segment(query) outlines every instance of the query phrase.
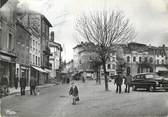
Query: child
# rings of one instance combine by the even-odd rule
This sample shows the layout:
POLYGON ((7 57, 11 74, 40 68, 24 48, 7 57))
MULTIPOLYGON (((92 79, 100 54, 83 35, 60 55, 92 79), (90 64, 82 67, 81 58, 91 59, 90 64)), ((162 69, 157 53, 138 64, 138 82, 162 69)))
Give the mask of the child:
POLYGON ((79 101, 79 97, 78 90, 77 86, 73 83, 71 83, 71 87, 69 91, 69 95, 73 96, 72 97, 73 103, 71 104, 76 105, 76 101, 79 101))

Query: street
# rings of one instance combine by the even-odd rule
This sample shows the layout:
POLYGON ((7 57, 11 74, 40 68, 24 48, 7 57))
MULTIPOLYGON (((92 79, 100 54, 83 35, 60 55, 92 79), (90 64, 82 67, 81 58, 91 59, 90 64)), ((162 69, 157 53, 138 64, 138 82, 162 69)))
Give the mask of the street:
POLYGON ((135 91, 130 93, 115 94, 115 87, 112 81, 109 83, 109 87, 110 91, 104 91, 104 84, 103 80, 101 85, 97 85, 94 81, 86 81, 86 84, 79 81, 77 84, 79 88, 80 102, 76 105, 72 105, 69 95, 68 96, 69 85, 66 84, 62 85, 57 85, 52 87, 46 88, 40 90, 40 96, 30 96, 28 91, 26 96, 20 96, 20 94, 9 96, 2 99, 2 115, 7 116, 11 112, 12 117, 80 117, 117 117, 115 116, 122 117, 147 117, 145 116, 151 117, 155 116, 156 117, 168 117, 168 92, 161 91, 153 92, 148 92, 143 90, 139 91, 135 91))

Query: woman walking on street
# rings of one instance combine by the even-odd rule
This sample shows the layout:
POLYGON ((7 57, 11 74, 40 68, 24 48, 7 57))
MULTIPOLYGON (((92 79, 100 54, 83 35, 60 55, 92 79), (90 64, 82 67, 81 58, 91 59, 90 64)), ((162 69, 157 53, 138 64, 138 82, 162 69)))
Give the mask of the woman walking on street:
POLYGON ((75 105, 76 105, 76 101, 79 101, 79 94, 77 86, 73 83, 71 83, 71 87, 69 91, 69 95, 73 96, 72 97, 72 104, 75 105))

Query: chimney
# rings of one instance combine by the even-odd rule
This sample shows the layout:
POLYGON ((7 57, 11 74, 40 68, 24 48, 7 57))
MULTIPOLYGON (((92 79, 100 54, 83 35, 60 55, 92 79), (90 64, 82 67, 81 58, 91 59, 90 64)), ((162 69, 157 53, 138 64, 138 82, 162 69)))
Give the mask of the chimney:
POLYGON ((51 42, 54 42, 54 31, 52 31, 51 34, 51 42))
POLYGON ((151 44, 149 44, 149 48, 151 48, 151 44))

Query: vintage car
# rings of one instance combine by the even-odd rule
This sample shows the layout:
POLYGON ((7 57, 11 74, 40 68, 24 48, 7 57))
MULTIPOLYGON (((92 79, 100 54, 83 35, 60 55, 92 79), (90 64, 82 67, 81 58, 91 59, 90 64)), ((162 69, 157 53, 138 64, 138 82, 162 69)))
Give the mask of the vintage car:
POLYGON ((168 80, 163 77, 158 76, 156 73, 141 73, 139 74, 138 74, 134 76, 132 81, 131 82, 132 90, 134 90, 134 91, 138 89, 139 88, 144 88, 151 92, 156 90, 159 89, 165 89, 163 90, 168 91, 168 80))

